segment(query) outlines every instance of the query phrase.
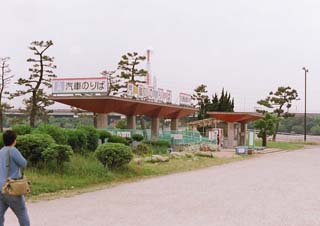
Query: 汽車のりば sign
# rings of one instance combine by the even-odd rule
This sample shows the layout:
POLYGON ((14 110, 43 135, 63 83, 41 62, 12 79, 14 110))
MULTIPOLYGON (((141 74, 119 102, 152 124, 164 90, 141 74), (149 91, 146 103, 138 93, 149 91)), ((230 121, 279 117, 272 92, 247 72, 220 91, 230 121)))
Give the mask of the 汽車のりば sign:
POLYGON ((94 77, 90 78, 56 78, 52 80, 52 94, 64 94, 95 93, 106 93, 108 90, 108 81, 106 77, 94 77))

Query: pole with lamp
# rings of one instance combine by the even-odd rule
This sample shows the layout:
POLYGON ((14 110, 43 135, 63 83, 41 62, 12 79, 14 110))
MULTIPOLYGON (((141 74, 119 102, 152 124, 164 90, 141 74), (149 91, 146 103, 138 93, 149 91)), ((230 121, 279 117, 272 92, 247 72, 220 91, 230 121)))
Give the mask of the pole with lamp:
POLYGON ((305 79, 305 102, 304 117, 304 142, 306 142, 306 134, 307 130, 306 119, 306 108, 307 104, 306 106, 307 94, 307 73, 310 71, 305 67, 303 67, 302 70, 304 71, 305 79))

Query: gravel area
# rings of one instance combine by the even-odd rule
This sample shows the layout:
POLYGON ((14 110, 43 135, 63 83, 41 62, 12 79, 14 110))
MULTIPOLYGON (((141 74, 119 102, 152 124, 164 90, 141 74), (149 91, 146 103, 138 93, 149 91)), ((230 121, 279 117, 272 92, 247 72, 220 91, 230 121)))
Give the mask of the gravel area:
MULTIPOLYGON (((320 147, 315 147, 299 151, 273 153, 257 158, 185 173, 181 173, 149 179, 134 183, 124 184, 108 189, 50 201, 43 201, 35 203, 28 203, 32 226, 168 226, 316 226, 320 226, 320 147)), ((8 212, 6 216, 6 226, 18 225, 16 220, 12 213, 8 212)))

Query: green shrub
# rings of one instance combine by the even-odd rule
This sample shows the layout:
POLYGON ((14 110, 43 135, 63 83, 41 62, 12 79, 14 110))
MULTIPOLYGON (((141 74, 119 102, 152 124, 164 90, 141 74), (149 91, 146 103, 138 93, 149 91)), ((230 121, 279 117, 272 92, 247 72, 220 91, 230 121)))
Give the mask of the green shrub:
POLYGON ((303 134, 304 130, 304 127, 300 125, 296 125, 292 127, 292 131, 297 134, 303 134))
POLYGON ((166 147, 167 147, 167 148, 171 146, 170 144, 171 143, 165 140, 160 140, 156 141, 146 141, 142 143, 151 144, 153 146, 166 147))
POLYGON ((132 139, 139 142, 143 140, 144 138, 144 136, 140 134, 133 134, 132 137, 132 139))
POLYGON ((142 144, 139 144, 135 147, 133 149, 133 153, 137 154, 138 155, 146 155, 151 154, 151 150, 147 144, 146 144, 140 143, 142 144))
POLYGON ((86 149, 89 151, 94 152, 98 146, 99 142, 99 134, 97 130, 92 126, 81 126, 83 127, 79 127, 79 130, 83 132, 85 134, 86 138, 86 149))
POLYGON ((30 162, 32 166, 36 166, 40 164, 44 160, 42 154, 47 148, 55 143, 55 142, 52 137, 46 134, 27 134, 25 135, 21 135, 17 137, 17 142, 16 146, 24 157, 30 162))
POLYGON ((111 143, 107 143, 99 146, 95 152, 95 155, 98 160, 107 168, 112 169, 116 169, 122 167, 126 165, 130 162, 133 157, 131 148, 123 144, 111 143))
POLYGON ((120 136, 114 135, 110 137, 108 141, 108 143, 119 143, 123 144, 128 145, 128 142, 126 138, 120 136))
POLYGON ((127 123, 125 119, 121 119, 119 120, 118 120, 115 127, 118 129, 127 129, 127 123))
POLYGON ((86 136, 83 132, 82 130, 76 129, 69 129, 65 131, 66 133, 68 146, 69 144, 72 148, 74 152, 82 154, 86 153, 87 144, 87 140, 86 136))
POLYGON ((318 125, 314 126, 311 128, 311 134, 314 135, 320 135, 320 126, 318 125))
POLYGON ((48 124, 41 124, 41 125, 32 131, 32 133, 44 134, 48 134, 49 135, 55 140, 57 144, 67 144, 67 137, 64 129, 60 128, 60 127, 48 124))
POLYGON ((98 130, 99 136, 100 139, 103 144, 105 141, 105 139, 110 139, 112 135, 112 134, 104 130, 98 130))
POLYGON ((16 134, 19 135, 31 134, 31 133, 33 129, 30 125, 24 124, 18 124, 20 125, 16 125, 12 127, 12 130, 15 131, 16 134))
POLYGON ((53 144, 48 147, 41 153, 43 158, 45 162, 55 161, 58 166, 62 167, 65 162, 69 162, 70 160, 70 158, 73 152, 71 147, 69 145, 65 145, 53 144))

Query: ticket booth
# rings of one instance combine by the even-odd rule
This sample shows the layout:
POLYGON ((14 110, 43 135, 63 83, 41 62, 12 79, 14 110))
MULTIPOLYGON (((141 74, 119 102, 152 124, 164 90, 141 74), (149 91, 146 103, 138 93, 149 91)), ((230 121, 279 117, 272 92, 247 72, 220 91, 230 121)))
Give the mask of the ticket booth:
POLYGON ((221 147, 223 147, 223 142, 224 138, 223 133, 223 129, 221 128, 213 128, 213 129, 209 131, 209 140, 221 147))

